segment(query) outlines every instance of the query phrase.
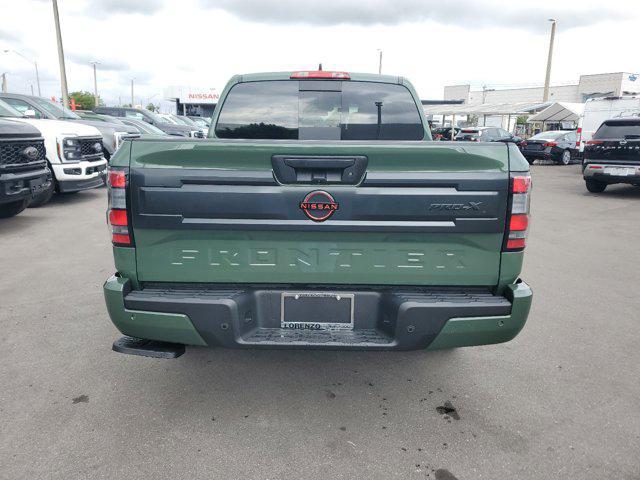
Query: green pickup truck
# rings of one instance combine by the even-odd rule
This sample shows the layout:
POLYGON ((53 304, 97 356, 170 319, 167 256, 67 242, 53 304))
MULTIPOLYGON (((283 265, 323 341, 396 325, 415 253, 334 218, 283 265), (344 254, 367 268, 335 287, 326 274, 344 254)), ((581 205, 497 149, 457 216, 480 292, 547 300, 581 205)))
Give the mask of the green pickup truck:
POLYGON ((520 277, 529 219, 530 182, 529 165, 514 143, 433 142, 414 87, 403 77, 341 72, 311 71, 235 75, 223 90, 207 139, 136 139, 126 142, 110 160, 108 217, 111 228, 116 271, 103 285, 107 308, 113 323, 125 336, 113 343, 114 351, 156 357, 179 357, 185 345, 255 348, 306 348, 384 350, 437 349, 505 342, 515 337, 525 324, 533 294, 520 277))

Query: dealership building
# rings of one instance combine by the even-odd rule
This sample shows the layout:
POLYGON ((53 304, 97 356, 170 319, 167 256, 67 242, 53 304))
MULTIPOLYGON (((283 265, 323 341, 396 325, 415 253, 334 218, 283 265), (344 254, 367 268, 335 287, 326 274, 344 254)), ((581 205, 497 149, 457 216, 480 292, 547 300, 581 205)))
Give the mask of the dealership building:
MULTIPOLYGON (((550 86, 549 97, 549 102, 583 103, 590 98, 609 96, 617 96, 640 93, 640 75, 636 73, 619 72, 612 73, 581 75, 577 83, 565 85, 550 86)), ((492 104, 510 104, 524 102, 543 102, 543 86, 520 88, 508 88, 500 89, 486 87, 482 89, 472 89, 470 85, 453 85, 444 87, 444 100, 457 100, 469 105, 492 104)))
POLYGON ((203 88, 184 86, 170 86, 164 89, 164 100, 172 103, 175 107, 175 113, 182 115, 190 115, 206 117, 211 117, 219 98, 219 94, 215 88, 203 88))
MULTIPOLYGON (((550 86, 548 101, 543 102, 544 88, 540 86, 517 88, 493 88, 485 85, 482 89, 474 89, 468 84, 444 86, 443 100, 423 101, 423 109, 432 125, 443 126, 455 125, 459 127, 470 126, 485 126, 500 127, 512 132, 516 130, 517 120, 522 117, 536 119, 539 113, 552 106, 561 107, 562 111, 552 126, 560 128, 569 128, 577 123, 585 102, 591 98, 640 94, 640 74, 625 72, 581 75, 576 83, 550 86)), ((520 129, 529 130, 520 124, 520 129)))

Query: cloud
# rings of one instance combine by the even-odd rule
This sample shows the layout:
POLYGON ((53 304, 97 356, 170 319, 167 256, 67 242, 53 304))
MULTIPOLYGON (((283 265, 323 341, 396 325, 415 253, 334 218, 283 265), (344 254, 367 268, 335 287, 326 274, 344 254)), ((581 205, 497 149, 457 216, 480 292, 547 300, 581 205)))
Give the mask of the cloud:
POLYGON ((0 29, 0 40, 11 41, 18 41, 19 37, 15 34, 12 33, 5 30, 0 29))
POLYGON ((165 5, 165 0, 89 0, 86 9, 88 14, 100 14, 104 15, 121 14, 136 14, 151 15, 162 9, 165 5))
POLYGON ((88 65, 92 62, 95 61, 99 62, 98 67, 100 70, 113 71, 117 72, 130 70, 129 64, 125 62, 117 60, 103 58, 99 55, 92 55, 81 53, 69 53, 65 55, 68 60, 80 65, 88 65))
POLYGON ((304 24, 322 26, 328 26, 342 24, 365 25, 395 25, 403 23, 431 20, 441 23, 467 28, 504 27, 523 29, 531 31, 546 31, 548 27, 547 18, 558 18, 564 29, 590 25, 609 19, 619 19, 624 17, 618 9, 589 8, 572 5, 563 5, 559 2, 545 4, 540 2, 536 3, 534 7, 528 6, 523 2, 511 2, 507 6, 494 1, 480 2, 476 0, 331 0, 262 0, 258 2, 251 0, 201 0, 203 6, 222 9, 242 19, 263 23, 278 24, 304 24))

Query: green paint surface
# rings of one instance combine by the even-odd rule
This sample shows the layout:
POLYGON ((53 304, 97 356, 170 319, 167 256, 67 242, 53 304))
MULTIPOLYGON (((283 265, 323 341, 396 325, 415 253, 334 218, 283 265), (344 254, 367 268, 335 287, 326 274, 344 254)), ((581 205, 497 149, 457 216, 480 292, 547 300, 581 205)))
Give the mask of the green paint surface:
POLYGON ((512 310, 509 316, 454 318, 449 320, 436 338, 427 349, 432 350, 501 343, 512 340, 522 329, 525 325, 532 301, 532 291, 528 285, 523 282, 508 286, 506 294, 512 302, 512 310))
POLYGON ((304 232, 261 232, 194 230, 187 232, 141 229, 136 231, 138 274, 139 281, 258 283, 300 283, 434 285, 495 285, 498 281, 498 268, 503 234, 473 234, 461 235, 304 232))
POLYGON ((108 312, 112 321, 121 333, 132 337, 192 345, 206 346, 205 342, 197 332, 187 315, 169 313, 147 312, 131 310, 126 309, 124 303, 124 292, 129 281, 127 278, 112 276, 105 283, 103 287, 108 312))

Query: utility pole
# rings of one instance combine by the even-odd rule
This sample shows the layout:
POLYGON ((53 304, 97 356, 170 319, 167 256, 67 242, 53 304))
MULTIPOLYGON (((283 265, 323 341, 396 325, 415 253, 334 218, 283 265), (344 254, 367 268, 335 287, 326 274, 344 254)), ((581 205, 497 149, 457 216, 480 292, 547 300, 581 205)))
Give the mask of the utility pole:
POLYGON ((97 84, 97 80, 96 65, 100 63, 101 62, 95 61, 90 61, 92 62, 88 62, 93 66, 94 86, 94 96, 95 106, 98 107, 99 105, 98 93, 97 84))
POLYGON ((378 49, 379 55, 379 64, 378 73, 381 74, 382 72, 382 61, 383 51, 380 49, 378 49))
POLYGON ((41 88, 40 83, 38 66, 37 61, 34 61, 35 70, 36 76, 37 88, 38 92, 38 96, 41 97, 41 88))
POLYGON ((131 82, 131 106, 133 109, 134 105, 134 80, 132 77, 131 82))
POLYGON ((69 107, 69 103, 67 83, 65 63, 60 24, 57 0, 52 0, 57 41, 58 53, 60 70, 63 107, 67 110, 69 107))
POLYGON ((548 102, 549 98, 550 79, 553 53, 555 35, 556 27, 556 19, 548 19, 551 23, 551 29, 549 47, 547 63, 545 80, 543 98, 543 102, 548 102))

